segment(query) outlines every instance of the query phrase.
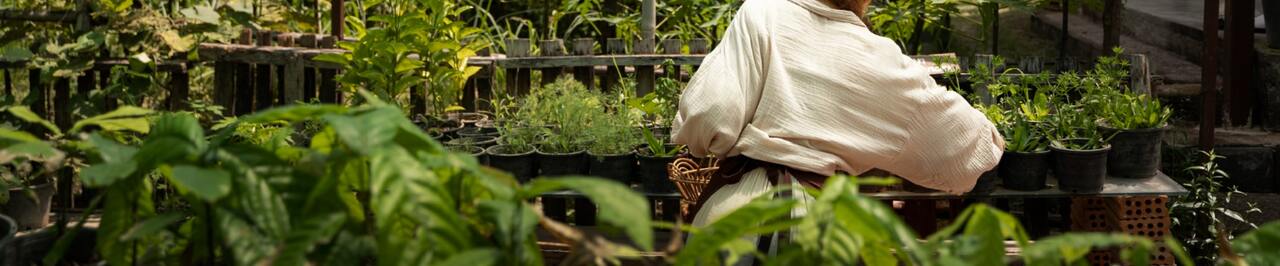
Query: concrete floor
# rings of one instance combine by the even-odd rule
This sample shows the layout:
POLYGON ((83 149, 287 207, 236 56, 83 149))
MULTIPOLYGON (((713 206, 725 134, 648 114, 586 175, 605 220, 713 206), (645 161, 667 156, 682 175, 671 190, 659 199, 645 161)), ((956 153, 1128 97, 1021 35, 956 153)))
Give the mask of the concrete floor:
MULTIPOLYGON (((1124 1, 1127 8, 1141 11, 1161 18, 1170 21, 1202 30, 1204 11, 1204 0, 1141 0, 1139 1, 1124 1)), ((1262 14, 1262 0, 1255 0, 1255 14, 1262 14)), ((1225 1, 1220 1, 1219 9, 1221 15, 1225 1)))

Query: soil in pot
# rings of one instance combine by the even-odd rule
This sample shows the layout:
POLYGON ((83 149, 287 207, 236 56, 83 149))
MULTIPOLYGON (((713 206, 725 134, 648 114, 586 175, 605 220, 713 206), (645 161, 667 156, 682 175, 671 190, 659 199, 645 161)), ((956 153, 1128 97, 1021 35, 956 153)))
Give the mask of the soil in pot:
POLYGON ((628 184, 632 182, 636 166, 636 157, 634 152, 630 152, 619 154, 596 154, 588 151, 588 175, 602 177, 628 184))
POLYGON ((977 180, 974 187, 966 194, 975 195, 983 195, 988 194, 994 191, 998 180, 999 180, 997 172, 998 173, 997 169, 992 169, 983 173, 977 180))
POLYGON ((1099 149, 1087 150, 1079 150, 1065 149, 1054 146, 1049 147, 1053 153, 1053 172, 1058 181, 1059 189, 1071 192, 1094 192, 1101 191, 1107 172, 1107 155, 1110 149, 1109 145, 1099 149))
POLYGON ((48 218, 50 211, 54 189, 52 183, 47 183, 32 186, 25 188, 12 188, 8 191, 9 195, 9 200, 3 206, 0 212, 14 219, 21 230, 37 229, 45 227, 48 223, 48 218), (34 202, 26 193, 28 189, 36 195, 34 202))
POLYGON ((587 157, 585 151, 563 152, 550 152, 540 148, 535 151, 538 155, 537 161, 539 172, 538 176, 543 177, 553 177, 573 175, 585 175, 587 171, 587 157))
POLYGON ((462 137, 451 139, 445 142, 445 145, 450 146, 475 146, 485 148, 495 145, 497 141, 496 137, 488 136, 473 136, 469 137, 462 137))
POLYGON ((519 181, 524 182, 528 181, 537 175, 536 155, 533 149, 518 149, 514 146, 508 145, 496 145, 485 149, 488 160, 488 165, 497 169, 511 173, 519 181))
MULTIPOLYGON (((670 180, 667 168, 670 163, 675 160, 675 156, 655 156, 650 150, 647 145, 642 145, 636 148, 640 182, 645 192, 652 193, 673 193, 677 192, 675 184, 670 180)), ((675 149, 677 146, 669 144, 665 146, 669 149, 675 149)))
POLYGON ((1040 190, 1046 188, 1046 180, 1050 166, 1050 152, 1046 149, 1045 151, 1024 153, 1025 152, 1005 152, 1001 159, 998 169, 999 174, 1003 187, 1011 190, 1028 191, 1040 190))
POLYGON ((1127 178, 1147 178, 1155 176, 1160 167, 1161 153, 1161 146, 1164 127, 1147 129, 1125 130, 1114 129, 1105 127, 1099 127, 1104 135, 1115 134, 1110 141, 1111 147, 1107 160, 1107 173, 1111 176, 1127 178))

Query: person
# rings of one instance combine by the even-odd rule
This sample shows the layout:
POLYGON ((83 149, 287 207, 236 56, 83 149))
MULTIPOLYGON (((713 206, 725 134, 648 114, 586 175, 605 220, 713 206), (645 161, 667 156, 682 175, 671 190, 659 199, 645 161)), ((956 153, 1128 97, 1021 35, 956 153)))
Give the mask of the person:
MULTIPOLYGON (((921 187, 959 194, 971 189, 980 175, 996 166, 1005 145, 995 126, 961 96, 936 84, 924 66, 904 54, 893 41, 870 32, 864 19, 870 0, 745 0, 718 45, 708 55, 681 95, 671 141, 685 145, 694 157, 713 156, 722 160, 719 169, 690 211, 693 226, 705 226, 779 185, 820 187, 826 177, 839 173, 864 174, 872 170, 885 170, 921 187)), ((811 201, 801 190, 793 190, 792 196, 811 201)), ((796 209, 792 215, 803 215, 803 208, 796 209)))

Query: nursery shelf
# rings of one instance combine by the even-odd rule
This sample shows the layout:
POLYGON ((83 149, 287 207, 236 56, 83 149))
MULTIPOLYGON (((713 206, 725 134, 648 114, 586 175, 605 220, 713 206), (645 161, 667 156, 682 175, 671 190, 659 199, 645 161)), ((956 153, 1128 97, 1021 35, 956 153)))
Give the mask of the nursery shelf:
POLYGON ((1048 185, 1045 189, 1034 191, 1024 191, 1010 190, 998 186, 993 192, 980 194, 967 194, 959 195, 942 192, 924 192, 890 191, 865 194, 871 197, 881 199, 941 199, 964 198, 1064 198, 1086 196, 1114 197, 1119 196, 1156 196, 1160 195, 1173 196, 1181 196, 1189 193, 1186 189, 1163 173, 1158 172, 1156 176, 1136 179, 1132 178, 1109 177, 1104 180, 1104 185, 1102 191, 1086 192, 1074 192, 1057 189, 1057 180, 1051 176, 1047 181, 1048 185))

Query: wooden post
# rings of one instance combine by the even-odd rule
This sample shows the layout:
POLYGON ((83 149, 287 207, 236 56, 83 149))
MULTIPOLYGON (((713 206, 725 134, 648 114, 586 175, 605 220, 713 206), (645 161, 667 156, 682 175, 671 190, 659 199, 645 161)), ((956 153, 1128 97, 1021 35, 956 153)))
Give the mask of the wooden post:
POLYGON ((170 110, 186 110, 189 105, 189 75, 187 65, 181 65, 176 69, 170 72, 169 89, 170 93, 167 100, 167 104, 170 110))
MULTIPOLYGON (((662 41, 663 54, 669 54, 674 55, 682 53, 681 49, 684 43, 680 41, 682 40, 672 38, 674 39, 667 39, 662 41)), ((673 79, 679 79, 681 72, 682 67, 679 65, 673 65, 671 66, 666 66, 664 69, 664 76, 673 79)))
MULTIPOLYGON (((619 83, 623 74, 623 70, 622 67, 611 64, 606 67, 606 73, 602 79, 602 86, 606 91, 615 90, 619 83)), ((606 54, 615 55, 626 53, 626 45, 623 39, 617 38, 608 38, 606 44, 606 54)))
MULTIPOLYGON (((636 96, 642 96, 654 91, 655 83, 656 79, 655 74, 655 67, 651 65, 646 66, 635 66, 636 88, 636 96)), ((637 54, 654 54, 654 44, 652 40, 641 40, 636 43, 635 50, 637 54)))
MULTIPOLYGON (((288 105, 305 100, 304 94, 305 76, 304 59, 294 57, 288 60, 282 68, 282 73, 279 77, 281 81, 281 105, 288 105)), ((281 46, 297 47, 301 46, 295 42, 296 38, 292 35, 280 35, 281 46)))
POLYGON ((344 38, 345 8, 345 0, 332 0, 330 13, 331 13, 330 21, 331 25, 331 30, 330 34, 338 40, 342 40, 344 38))
MULTIPOLYGON (((337 89, 336 75, 338 70, 331 68, 320 68, 317 82, 319 86, 318 89, 319 98, 322 103, 342 103, 343 101, 341 92, 337 89)), ((333 48, 335 44, 335 40, 332 36, 323 38, 319 41, 318 46, 321 48, 333 48)), ((338 0, 339 4, 342 0, 338 0)))
MULTIPOLYGON (((641 33, 640 39, 635 45, 635 54, 652 54, 655 52, 656 38, 656 0, 642 0, 641 17, 641 21, 640 25, 641 33)), ((654 66, 636 66, 636 75, 637 87, 636 96, 642 96, 654 90, 655 80, 654 66)))
MULTIPOLYGON (((274 105, 275 95, 273 88, 273 84, 276 79, 277 74, 273 69, 273 64, 256 64, 254 68, 256 72, 255 79, 256 86, 255 91, 255 98, 254 111, 259 111, 264 110, 274 105)), ((272 46, 272 42, 275 33, 270 31, 262 31, 258 33, 257 46, 272 46)))
MULTIPOLYGON (((1062 30, 1059 37, 1059 54, 1058 59, 1060 63, 1065 63, 1067 60, 1067 54, 1069 38, 1069 28, 1070 4, 1070 0, 1062 0, 1061 6, 1062 12, 1062 16, 1061 20, 1062 30)), ((1064 65, 1059 65, 1059 71, 1065 71, 1066 69, 1064 65)))
POLYGON ((70 91, 70 78, 61 78, 55 77, 53 101, 53 109, 51 109, 54 119, 54 123, 60 128, 70 128, 72 120, 71 122, 70 91))
POLYGON ((1151 79, 1147 57, 1143 54, 1132 54, 1129 59, 1130 63, 1130 88, 1134 93, 1147 94, 1154 97, 1154 93, 1151 90, 1151 79))
MULTIPOLYGON (((581 66, 574 68, 574 78, 585 85, 590 90, 596 90, 594 74, 594 66, 581 66)), ((580 38, 573 41, 573 55, 580 56, 584 56, 593 55, 594 53, 595 40, 588 38, 580 38)))
MULTIPOLYGON (((230 114, 236 116, 251 113, 253 109, 254 82, 253 84, 254 72, 252 69, 252 65, 247 63, 235 63, 235 67, 236 75, 235 80, 236 84, 234 108, 228 108, 231 110, 230 114)), ((244 29, 241 33, 239 43, 243 45, 252 45, 254 35, 251 29, 244 29)))
MULTIPOLYGON (((1201 114, 1199 136, 1199 143, 1202 150, 1208 151, 1214 148, 1214 136, 1217 119, 1216 115, 1217 73, 1218 69, 1217 62, 1217 50, 1218 30, 1203 30, 1203 46, 1201 67, 1202 71, 1201 103, 1201 114)), ((1203 23, 1203 29, 1218 29, 1219 10, 1215 8, 1203 8, 1204 12, 1203 23)), ((1219 7, 1219 0, 1205 0, 1205 7, 1219 7)))
POLYGON ((1036 56, 1025 57, 1019 61, 1019 68, 1025 73, 1030 74, 1034 74, 1039 73, 1043 71, 1043 62, 1041 58, 1036 56))
POLYGON ((13 86, 11 69, 7 68, 3 69, 4 81, 4 93, 5 91, 4 97, 8 98, 9 97, 15 98, 13 86))
MULTIPOLYGON (((302 92, 302 100, 309 102, 313 99, 317 98, 317 69, 313 67, 305 67, 303 71, 302 92)), ((300 47, 309 48, 316 48, 318 43, 315 34, 304 34, 298 37, 297 43, 300 47)))
POLYGON ((1103 26, 1104 24, 1103 43, 1103 48, 1108 51, 1115 47, 1120 46, 1120 33, 1122 29, 1124 8, 1123 4, 1123 0, 1105 0, 1103 26))
POLYGON ((29 70, 28 81, 28 97, 34 100, 31 110, 36 114, 43 118, 48 118, 47 93, 47 89, 41 81, 41 70, 33 68, 29 70))
POLYGON ((235 99, 235 64, 224 61, 214 61, 214 70, 213 99, 215 104, 224 108, 228 115, 233 114, 230 110, 234 109, 235 99))
MULTIPOLYGON (((506 68, 506 93, 513 96, 521 96, 525 95, 529 92, 531 85, 529 69, 511 68, 506 68)), ((530 39, 515 39, 513 40, 508 40, 506 45, 507 51, 507 57, 511 58, 526 57, 530 55, 530 39)))
MULTIPOLYGON (((709 53, 709 40, 699 38, 690 40, 688 44, 689 48, 689 53, 697 55, 704 55, 709 53)), ((687 81, 691 80, 693 75, 698 67, 695 65, 690 67, 690 74, 686 77, 682 77, 681 81, 687 81)))
MULTIPOLYGON (((495 75, 495 68, 492 63, 483 68, 477 75, 484 75, 481 77, 474 77, 468 82, 468 86, 474 87, 474 94, 467 94, 475 96, 471 99, 474 103, 471 110, 486 110, 493 111, 492 101, 494 100, 492 89, 495 75)), ((481 56, 491 56, 490 48, 485 48, 476 53, 481 56)))
MULTIPOLYGON (((565 48, 562 40, 558 39, 554 39, 552 40, 544 40, 539 42, 540 52, 540 56, 565 56, 565 48)), ((554 82, 561 74, 564 68, 558 67, 553 67, 551 68, 546 68, 540 69, 542 73, 541 80, 541 84, 548 84, 554 82)))
POLYGON ((1256 56, 1254 54, 1254 21, 1255 1, 1238 0, 1236 1, 1226 1, 1226 45, 1225 50, 1228 62, 1224 71, 1224 87, 1228 102, 1230 125, 1239 126, 1247 125, 1254 109, 1255 98, 1252 87, 1253 74, 1257 71, 1255 67, 1256 56))
MULTIPOLYGON (((111 72, 111 68, 104 68, 98 70, 98 78, 97 80, 98 84, 98 88, 106 88, 110 86, 111 72)), ((118 104, 116 97, 108 94, 104 96, 104 110, 113 110, 117 108, 118 104)), ((228 108, 230 106, 225 106, 228 108)))

